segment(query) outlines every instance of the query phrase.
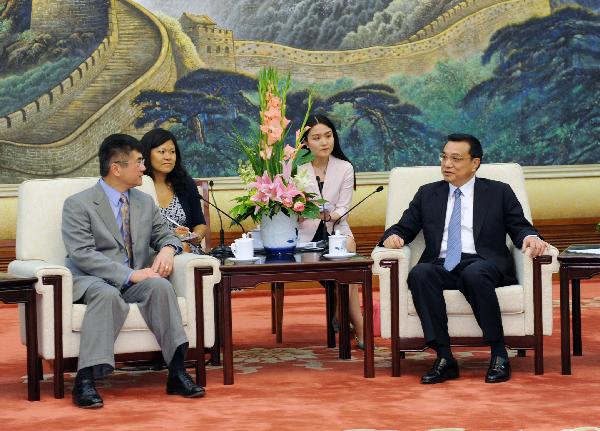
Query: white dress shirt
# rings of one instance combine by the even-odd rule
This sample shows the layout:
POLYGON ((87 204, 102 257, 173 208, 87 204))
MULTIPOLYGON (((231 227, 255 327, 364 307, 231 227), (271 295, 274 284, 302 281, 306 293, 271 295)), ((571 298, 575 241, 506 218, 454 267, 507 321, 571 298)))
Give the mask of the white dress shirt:
MULTIPOLYGON (((474 195, 475 175, 469 181, 459 188, 462 194, 461 199, 461 239, 462 253, 476 254, 473 231, 473 207, 474 195)), ((446 257, 448 234, 448 227, 455 200, 454 193, 457 187, 449 183, 449 193, 444 228, 439 257, 444 258, 446 257)))

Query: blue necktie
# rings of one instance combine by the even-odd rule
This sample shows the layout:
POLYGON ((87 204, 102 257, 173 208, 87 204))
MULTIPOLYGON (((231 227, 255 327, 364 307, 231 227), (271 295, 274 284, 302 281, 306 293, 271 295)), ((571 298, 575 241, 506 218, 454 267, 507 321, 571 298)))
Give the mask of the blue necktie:
POLYGON ((126 251, 128 258, 128 264, 130 268, 133 268, 133 261, 132 242, 130 230, 129 204, 126 196, 123 192, 120 197, 121 206, 120 210, 122 222, 122 234, 126 251))
POLYGON ((454 192, 455 200, 448 226, 447 250, 444 264, 444 268, 448 271, 452 271, 457 266, 461 259, 462 246, 461 241, 461 197, 462 193, 458 187, 454 192))

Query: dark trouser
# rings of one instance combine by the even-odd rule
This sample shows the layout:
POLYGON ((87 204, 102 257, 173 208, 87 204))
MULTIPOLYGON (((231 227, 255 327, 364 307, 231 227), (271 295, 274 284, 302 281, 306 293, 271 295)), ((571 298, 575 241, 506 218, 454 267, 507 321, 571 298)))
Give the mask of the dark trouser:
POLYGON ((414 304, 421 323, 427 345, 434 347, 439 346, 450 348, 450 338, 448 332, 448 321, 445 301, 443 295, 443 290, 458 290, 463 294, 473 310, 477 322, 482 330, 484 339, 491 346, 505 343, 500 310, 495 288, 501 286, 515 283, 514 277, 505 277, 495 265, 477 255, 463 254, 460 263, 449 273, 443 266, 444 259, 438 259, 432 263, 419 263, 410 272, 408 276, 408 286, 412 294, 414 304))

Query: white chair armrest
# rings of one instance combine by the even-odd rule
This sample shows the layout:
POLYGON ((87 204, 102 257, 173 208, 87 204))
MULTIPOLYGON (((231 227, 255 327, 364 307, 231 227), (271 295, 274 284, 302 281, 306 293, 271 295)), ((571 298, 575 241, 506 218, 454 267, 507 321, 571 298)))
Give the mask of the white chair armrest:
POLYGON ((42 284, 42 277, 53 276, 58 276, 62 277, 62 290, 63 314, 67 306, 70 314, 70 308, 72 304, 72 273, 65 267, 60 265, 52 264, 42 260, 15 260, 10 263, 8 267, 8 272, 13 275, 27 277, 37 277, 38 281, 35 286, 36 292, 46 298, 49 294, 49 299, 53 302, 53 286, 42 284))
POLYGON ((409 293, 406 280, 408 275, 411 255, 411 251, 409 246, 405 246, 400 249, 392 249, 381 247, 376 247, 373 251, 371 256, 374 261, 373 270, 373 274, 379 275, 380 303, 381 329, 381 334, 382 338, 391 338, 391 298, 390 291, 391 285, 390 272, 390 268, 385 268, 380 266, 381 261, 387 259, 398 260, 398 265, 399 307, 400 315, 407 314, 409 293))
POLYGON ((380 267, 380 261, 387 259, 394 260, 398 260, 399 266, 400 266, 404 263, 409 264, 411 255, 410 246, 406 246, 399 249, 393 249, 382 247, 376 247, 372 252, 371 256, 374 261, 373 274, 380 275, 384 273, 389 277, 389 269, 380 267))
POLYGON ((212 274, 203 276, 203 285, 205 289, 210 288, 212 293, 212 289, 213 285, 219 282, 221 277, 219 268, 220 264, 219 260, 211 256, 205 255, 200 255, 189 253, 183 253, 174 257, 174 270, 169 278, 178 296, 190 299, 194 299, 194 268, 212 268, 212 274))
POLYGON ((204 343, 205 347, 210 347, 214 345, 215 336, 214 313, 214 300, 213 289, 214 285, 220 281, 221 277, 220 270, 220 261, 212 256, 184 253, 175 257, 174 264, 174 270, 170 278, 170 280, 178 296, 186 297, 186 302, 188 321, 188 334, 190 338, 190 347, 196 347, 196 318, 200 310, 196 310, 195 291, 194 276, 195 268, 206 268, 212 270, 212 274, 203 275, 202 280, 203 291, 202 293, 203 307, 202 312, 203 316, 204 336, 204 343))
MULTIPOLYGON (((524 301, 524 310, 526 315, 531 316, 525 323, 527 333, 533 333, 533 259, 518 249, 513 249, 513 257, 515 265, 515 270, 518 282, 523 287, 524 301)), ((558 272, 559 266, 557 259, 559 252, 554 246, 549 246, 546 250, 544 254, 552 257, 552 263, 541 265, 542 296, 543 330, 544 335, 552 335, 552 273, 558 272)))

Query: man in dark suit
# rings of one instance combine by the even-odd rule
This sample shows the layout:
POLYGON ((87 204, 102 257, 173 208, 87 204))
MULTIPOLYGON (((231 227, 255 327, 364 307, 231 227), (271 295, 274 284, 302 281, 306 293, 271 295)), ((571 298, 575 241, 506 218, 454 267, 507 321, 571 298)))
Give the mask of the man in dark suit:
POLYGON ((145 169, 141 145, 137 139, 128 135, 116 134, 106 138, 100 146, 99 157, 101 178, 95 186, 69 197, 64 203, 62 221, 62 235, 68 255, 65 264, 73 273, 73 300, 87 305, 82 323, 78 367, 72 394, 73 402, 80 408, 97 408, 103 406, 103 402, 94 385, 94 378, 105 376, 114 369, 114 343, 129 312, 129 303, 136 303, 143 318, 155 336, 168 366, 167 393, 191 397, 202 397, 205 389, 196 385, 185 370, 184 361, 188 343, 174 289, 167 279, 173 269, 174 255, 182 251, 181 241, 172 233, 151 196, 134 188, 141 185, 145 169), (151 248, 157 253, 154 258, 150 253, 151 248))
POLYGON ((419 262, 408 274, 408 284, 417 313, 420 319, 427 345, 436 351, 437 358, 433 366, 420 380, 425 384, 439 383, 459 376, 458 365, 451 352, 443 290, 459 290, 469 302, 486 341, 491 347, 491 360, 485 380, 488 384, 510 380, 511 370, 505 345, 500 310, 495 288, 517 283, 511 255, 506 245, 506 233, 515 245, 533 257, 543 254, 548 244, 539 238, 537 232, 524 216, 521 205, 509 185, 501 182, 474 177, 483 157, 481 144, 475 137, 465 134, 451 134, 440 156, 443 180, 421 186, 400 221, 385 231, 382 241, 386 248, 400 248, 412 241, 422 229, 426 246, 419 262))

